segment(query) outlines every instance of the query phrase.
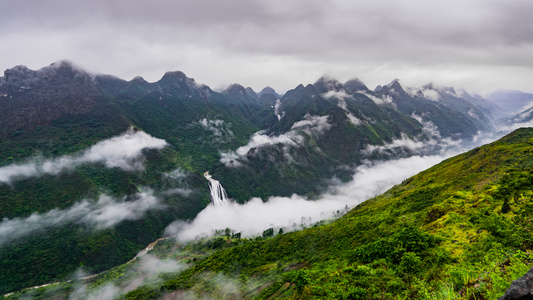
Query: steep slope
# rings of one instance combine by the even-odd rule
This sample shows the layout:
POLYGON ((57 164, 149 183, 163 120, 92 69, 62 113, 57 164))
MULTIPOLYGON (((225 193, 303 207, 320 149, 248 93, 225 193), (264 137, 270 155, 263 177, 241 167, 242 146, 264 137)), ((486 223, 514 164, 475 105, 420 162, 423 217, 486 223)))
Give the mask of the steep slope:
POLYGON ((249 99, 212 92, 208 87, 199 85, 180 72, 169 72, 157 83, 149 83, 139 77, 129 82, 110 76, 92 76, 68 62, 59 62, 35 72, 21 66, 7 71, 0 80, 2 121, 0 141, 0 213, 2 234, 0 240, 0 293, 51 281, 69 275, 80 266, 95 272, 106 269, 130 259, 148 243, 158 237, 166 226, 176 219, 191 219, 209 203, 209 191, 202 174, 219 156, 219 148, 240 146, 262 125, 263 118, 274 113, 249 99), (163 140, 167 143, 164 148, 144 149, 120 163, 139 143, 163 140), (138 136, 139 128, 151 135, 138 136), (124 133, 133 125, 132 134, 124 133), (121 209, 122 214, 112 210, 121 209))
POLYGON ((158 82, 148 82, 140 77, 127 81, 108 75, 92 75, 67 62, 60 62, 36 71, 20 66, 6 71, 0 81, 0 214, 3 235, 0 244, 0 293, 65 277, 81 265, 94 273, 128 260, 148 242, 158 237, 169 223, 176 219, 191 219, 209 203, 208 185, 202 174, 207 170, 224 185, 231 196, 241 203, 253 197, 288 196, 295 193, 312 197, 320 194, 332 180, 349 181, 355 167, 364 159, 382 159, 440 151, 439 138, 467 138, 483 128, 483 109, 479 114, 481 123, 473 122, 467 115, 421 97, 409 96, 397 83, 373 93, 361 81, 353 80, 344 84, 323 78, 305 87, 301 85, 281 97, 270 87, 258 93, 236 84, 219 93, 180 72, 167 72, 158 82), (126 153, 136 145, 128 144, 108 147, 113 140, 130 141, 139 137, 163 146, 142 148, 131 157, 122 157, 116 153, 126 153), (108 214, 105 208, 130 207, 126 215, 108 214), (102 222, 102 216, 118 216, 119 222, 102 222), (86 222, 80 211, 96 217, 86 222))
POLYGON ((479 131, 484 131, 491 128, 491 124, 489 118, 476 108, 472 104, 457 97, 451 97, 447 94, 444 101, 433 101, 437 99, 430 100, 419 96, 412 96, 407 93, 400 84, 398 80, 394 80, 389 84, 378 89, 374 94, 379 98, 388 98, 396 106, 398 110, 408 115, 415 115, 433 124, 438 128, 439 134, 443 137, 450 137, 454 139, 467 138, 471 138, 476 135, 479 131))
POLYGON ((435 153, 457 145, 470 143, 479 133, 493 130, 490 106, 487 101, 469 96, 460 97, 450 90, 441 92, 440 99, 429 100, 422 92, 413 96, 404 91, 397 80, 373 93, 359 80, 351 80, 344 84, 329 78, 321 78, 314 83, 306 86, 300 85, 283 96, 275 106, 279 121, 272 120, 264 130, 251 137, 247 145, 232 151, 223 151, 220 166, 214 166, 211 171, 227 189, 230 196, 243 203, 252 197, 268 198, 273 195, 289 196, 293 193, 305 194, 311 197, 320 193, 331 178, 346 180, 351 177, 353 168, 366 159, 388 159, 422 153, 435 153))
POLYGON ((228 239, 223 249, 198 262, 192 267, 174 278, 169 278, 161 287, 148 285, 127 295, 133 297, 141 292, 153 298, 171 293, 176 296, 193 294, 198 297, 235 297, 265 299, 295 297, 309 299, 338 298, 349 299, 432 299, 446 297, 457 299, 494 299, 501 296, 512 280, 519 277, 531 267, 533 189, 531 169, 533 165, 532 154, 533 129, 519 129, 498 141, 449 159, 409 179, 385 193, 358 206, 338 221, 296 232, 282 234, 270 239, 259 238, 243 241, 228 239), (230 290, 223 288, 229 284, 237 287, 230 290))

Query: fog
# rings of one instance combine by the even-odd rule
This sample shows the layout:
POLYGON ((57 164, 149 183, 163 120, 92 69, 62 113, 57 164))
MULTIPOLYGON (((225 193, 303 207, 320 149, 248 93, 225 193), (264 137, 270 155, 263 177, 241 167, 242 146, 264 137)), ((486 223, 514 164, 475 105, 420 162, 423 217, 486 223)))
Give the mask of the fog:
POLYGON ((432 156, 416 156, 388 161, 368 162, 356 168, 354 177, 349 183, 336 186, 317 200, 309 200, 304 197, 296 195, 289 197, 271 197, 264 204, 260 198, 254 198, 245 204, 231 203, 226 206, 215 207, 211 204, 206 208, 190 223, 179 221, 172 223, 166 230, 167 235, 175 236, 180 240, 192 240, 199 236, 212 234, 214 230, 230 228, 247 236, 251 236, 259 234, 266 229, 272 227, 276 228, 297 229, 304 225, 309 225, 320 220, 332 218, 337 210, 342 211, 347 207, 351 208, 368 199, 382 193, 403 180, 422 171, 454 154, 450 152, 445 154, 432 156))
POLYGON ((94 163, 98 162, 102 163, 109 168, 120 168, 129 171, 138 171, 143 170, 142 150, 147 149, 161 149, 167 145, 165 140, 155 138, 142 131, 135 131, 131 129, 123 134, 97 143, 88 149, 72 155, 66 155, 56 158, 34 158, 24 163, 17 163, 5 166, 0 168, 0 182, 9 183, 24 178, 41 176, 47 174, 56 175, 64 171, 71 170, 84 163, 94 163))
POLYGON ((282 144, 284 147, 284 154, 289 161, 293 159, 288 155, 288 147, 296 147, 302 142, 304 138, 301 133, 304 133, 313 137, 318 138, 331 128, 331 124, 328 121, 329 115, 317 116, 306 114, 303 120, 294 123, 289 131, 283 134, 275 136, 270 136, 265 134, 264 131, 260 131, 253 134, 246 145, 239 147, 236 151, 222 152, 220 162, 225 164, 228 167, 238 167, 242 165, 242 162, 246 161, 246 156, 251 149, 267 145, 282 144))
POLYGON ((214 142, 226 142, 234 136, 233 132, 228 128, 230 125, 222 120, 218 119, 213 120, 205 118, 191 124, 192 125, 200 126, 204 129, 212 133, 214 142))
POLYGON ((125 220, 133 220, 140 219, 146 211, 153 209, 160 209, 164 207, 156 196, 148 188, 146 191, 136 195, 134 200, 125 201, 125 198, 117 199, 104 194, 100 195, 96 201, 87 199, 76 203, 70 207, 65 209, 53 209, 45 213, 40 214, 35 212, 28 217, 22 218, 4 218, 0 224, 0 246, 30 234, 41 232, 51 228, 72 223, 87 225, 94 229, 101 229, 113 226, 125 220))
POLYGON ((77 299, 106 300, 115 299, 128 292, 135 289, 143 284, 148 278, 152 284, 157 281, 161 281, 158 275, 164 273, 183 271, 187 266, 172 259, 160 259, 150 254, 146 254, 138 259, 133 263, 128 265, 124 273, 104 285, 98 285, 88 284, 84 281, 89 277, 80 269, 71 276, 75 279, 79 279, 75 283, 74 291, 70 293, 68 299, 73 300, 77 299))

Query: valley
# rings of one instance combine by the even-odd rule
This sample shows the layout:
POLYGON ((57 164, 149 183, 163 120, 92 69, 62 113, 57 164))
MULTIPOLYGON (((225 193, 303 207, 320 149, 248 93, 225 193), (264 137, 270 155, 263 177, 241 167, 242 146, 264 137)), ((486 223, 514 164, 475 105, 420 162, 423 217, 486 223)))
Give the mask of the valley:
MULTIPOLYGON (((501 92, 491 101, 477 95, 431 84, 418 88, 403 87, 398 80, 372 90, 356 79, 342 83, 324 76, 312 84, 301 85, 281 95, 269 87, 258 93, 237 83, 220 92, 198 83, 181 72, 167 72, 158 82, 149 83, 139 76, 128 82, 113 76, 89 74, 68 62, 58 62, 36 71, 20 66, 7 70, 0 80, 0 218, 0 295, 66 279, 78 270, 99 275, 89 280, 90 291, 96 291, 144 259, 131 259, 149 244, 163 236, 172 238, 159 242, 154 249, 156 257, 175 267, 163 272, 147 272, 159 279, 121 289, 113 289, 114 296, 128 299, 165 297, 176 292, 196 297, 269 299, 282 297, 363 299, 368 298, 408 298, 433 299, 431 295, 453 294, 463 300, 475 295, 491 300, 515 277, 526 272, 530 263, 528 228, 530 151, 531 130, 515 128, 529 125, 529 97, 521 95, 514 105, 519 111, 504 111, 497 104, 514 95, 501 92), (219 276, 229 280, 234 288, 227 292, 215 283, 219 276), (239 214, 250 215, 250 220, 240 219, 239 214), (498 142, 478 147, 503 136, 498 142)), ((31 290, 27 295, 44 299, 55 292, 61 298, 76 290, 70 281, 56 287, 31 290)))

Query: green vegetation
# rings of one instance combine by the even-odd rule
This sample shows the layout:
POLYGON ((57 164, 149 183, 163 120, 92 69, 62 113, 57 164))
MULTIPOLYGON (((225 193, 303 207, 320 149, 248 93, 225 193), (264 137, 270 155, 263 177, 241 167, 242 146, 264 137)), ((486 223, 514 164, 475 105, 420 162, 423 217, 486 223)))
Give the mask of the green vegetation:
MULTIPOLYGON (((26 287, 63 279, 81 266, 92 272, 98 272, 126 262, 147 244, 160 236, 165 228, 175 219, 193 219, 210 201, 208 187, 202 173, 219 160, 219 148, 236 148, 247 142, 249 136, 259 129, 264 118, 268 117, 269 110, 247 99, 228 100, 221 94, 213 92, 211 97, 194 94, 199 92, 178 79, 167 78, 156 84, 130 82, 109 78, 99 79, 98 90, 92 85, 82 87, 90 92, 85 103, 75 110, 69 110, 69 98, 54 99, 58 106, 67 107, 64 112, 51 116, 43 113, 44 119, 29 118, 9 135, 0 136, 0 166, 23 163, 27 161, 58 158, 63 155, 74 155, 105 139, 122 134, 131 126, 144 130, 152 136, 165 139, 170 145, 162 150, 143 151, 145 171, 139 172, 124 171, 118 168, 108 168, 100 163, 86 163, 73 170, 66 170, 57 175, 47 175, 16 180, 12 184, 0 183, 0 218, 16 219, 25 218, 35 213, 44 214, 54 209, 67 209, 85 199, 94 202, 101 193, 126 201, 147 186, 160 198, 165 209, 151 208, 141 219, 125 221, 110 228, 98 230, 84 224, 65 223, 50 228, 46 227, 0 246, 0 294, 26 287), (221 125, 216 128, 224 133, 219 140, 215 134, 198 123, 203 117, 207 120, 220 120, 221 125), (187 178, 176 182, 165 180, 164 174, 177 169, 187 173, 187 178), (185 187, 193 192, 187 197, 177 194, 165 194, 165 191, 185 187)), ((30 99, 40 99, 33 104, 46 107, 46 93, 59 94, 77 93, 66 84, 58 87, 53 85, 32 89, 12 102, 3 113, 9 115, 9 108, 18 111, 30 99)))
MULTIPOLYGON (((233 294, 245 298, 268 299, 279 298, 336 299, 494 299, 502 295, 512 280, 523 275, 533 264, 532 242, 533 218, 533 186, 532 175, 533 129, 520 129, 499 141, 447 160, 436 166, 409 179, 380 196, 365 202, 337 221, 297 232, 285 233, 274 237, 245 240, 234 246, 229 245, 199 261, 192 267, 163 283, 154 299, 170 292, 190 292, 198 296, 221 296, 224 290, 217 280, 217 275, 234 284, 233 294)), ((269 236, 271 232, 267 230, 264 235, 269 236)))
MULTIPOLYGON (((378 105, 365 96, 354 92, 341 109, 339 99, 321 97, 326 91, 317 86, 300 86, 286 94, 282 102, 283 117, 279 122, 272 109, 247 94, 244 89, 236 84, 222 94, 197 84, 181 72, 168 72, 159 82, 149 83, 140 78, 128 82, 109 76, 90 76, 64 63, 57 70, 42 78, 28 70, 5 85, 10 97, 2 106, 0 133, 0 167, 38 159, 53 159, 65 155, 75 155, 100 141, 116 136, 133 127, 168 142, 169 146, 159 151, 143 151, 145 170, 139 173, 106 167, 101 163, 87 163, 59 174, 16 180, 10 184, 0 183, 0 218, 18 220, 53 210, 65 210, 86 199, 94 202, 101 193, 128 202, 145 187, 149 187, 166 208, 152 208, 140 219, 124 221, 108 228, 96 230, 80 223, 41 228, 22 238, 0 246, 0 294, 31 286, 64 279, 81 266, 91 272, 98 272, 125 262, 148 243, 161 235, 165 227, 176 219, 190 220, 209 203, 208 185, 202 175, 206 170, 220 181, 231 197, 242 203, 253 197, 288 196, 295 193, 311 198, 321 193, 331 178, 349 181, 353 172, 350 167, 359 164, 364 157, 361 150, 370 145, 382 145, 404 136, 420 136, 423 126, 411 117, 412 113, 430 112, 427 116, 439 127, 444 138, 463 133, 467 136, 477 133, 483 124, 474 124, 466 115, 448 108, 440 108, 430 101, 403 95, 396 106, 378 105), (297 147, 287 147, 282 143, 256 148, 247 154, 242 168, 228 168, 220 162, 221 152, 234 150, 246 144, 253 133, 264 130, 266 134, 286 134, 292 131, 295 123, 303 121, 307 115, 327 117, 327 134, 319 135, 300 129, 297 147), (187 179, 173 183, 164 176, 175 169, 187 172, 187 179), (30 89, 20 90, 18 84, 26 80, 25 76, 34 76, 30 89), (190 196, 166 192, 184 187, 191 190, 190 196), (364 123, 356 126, 347 115, 345 109, 364 123)), ((527 179, 516 179, 528 172, 530 165, 506 169, 509 175, 497 183, 502 171, 481 165, 471 171, 489 175, 469 175, 459 183, 454 169, 447 182, 400 186, 387 196, 368 202, 383 209, 362 223, 352 222, 369 232, 354 234, 348 242, 327 226, 300 233, 283 234, 267 228, 263 234, 265 239, 240 240, 238 232, 201 245, 210 249, 220 249, 230 257, 238 252, 233 269, 225 270, 222 264, 209 269, 207 277, 217 281, 236 277, 247 298, 257 295, 277 297, 296 294, 320 296, 333 291, 312 289, 324 274, 361 265, 375 269, 381 263, 389 273, 384 277, 371 273, 378 281, 390 283, 398 295, 413 290, 410 279, 423 277, 426 260, 447 255, 433 253, 446 245, 449 237, 430 228, 431 222, 440 222, 443 217, 461 221, 461 211, 449 212, 445 204, 451 193, 467 197, 479 197, 477 186, 489 188, 484 197, 498 203, 498 210, 486 204, 491 222, 479 221, 475 226, 487 232, 513 231, 512 227, 500 229, 508 218, 517 216, 517 205, 528 193, 527 179), (406 235, 412 236, 419 247, 403 244, 406 235), (320 235, 307 241, 299 240, 314 230, 320 235), (257 253, 256 261, 248 262, 248 253, 257 253), (293 239, 298 248, 285 244, 285 239, 293 239), (280 253, 259 256, 278 248, 280 253), (504 220, 493 217, 491 213, 504 215, 504 220), (380 207, 384 203, 390 203, 392 207, 380 207), (380 246, 390 252, 381 253, 380 246), (415 275, 405 277, 398 272, 415 275), (240 241, 227 243, 228 238, 240 241)), ((138 298, 157 296, 166 291, 153 286, 132 292, 138 298)), ((356 284, 349 287, 351 295, 372 295, 367 288, 356 284)), ((217 289, 208 285, 202 288, 188 279, 186 271, 180 281, 199 288, 194 292, 217 289)), ((374 154, 370 159, 384 159, 398 154, 374 154)), ((193 279, 202 282, 199 269, 191 269, 193 279)), ((515 244, 504 244, 507 250, 526 249, 515 244)), ((194 262, 195 267, 211 263, 209 259, 194 262)), ((167 278, 164 287, 170 289, 175 278, 167 278)), ((501 165, 511 166, 508 161, 497 161, 501 165)), ((355 232, 360 228, 346 225, 355 232)), ((365 212, 365 204, 357 209, 365 212)), ((453 106, 460 100, 452 98, 453 106)), ((511 157, 507 152, 500 157, 511 157)), ((364 220, 366 215, 354 219, 364 220)))

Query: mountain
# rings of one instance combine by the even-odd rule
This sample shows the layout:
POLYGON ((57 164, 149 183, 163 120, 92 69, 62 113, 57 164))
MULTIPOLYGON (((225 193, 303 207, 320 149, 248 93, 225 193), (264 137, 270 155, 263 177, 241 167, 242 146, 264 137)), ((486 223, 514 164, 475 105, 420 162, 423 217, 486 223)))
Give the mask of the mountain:
MULTIPOLYGON (((124 293, 123 299, 211 298, 268 299, 286 298, 315 299, 438 299, 442 298, 465 299, 495 299, 502 295, 513 280, 521 276, 531 268, 532 226, 532 161, 530 153, 533 128, 517 130, 497 141, 451 158, 398 184, 388 191, 359 205, 338 219, 330 222, 320 222, 300 231, 291 232, 270 228, 265 230, 262 237, 246 239, 228 229, 213 238, 201 238, 187 244, 170 240, 160 241, 148 256, 81 282, 85 287, 76 289, 78 295, 93 296, 112 291, 117 297, 124 293), (135 290, 129 291, 130 286, 138 286, 135 290), (131 274, 145 274, 133 278, 131 274)), ((72 282, 35 290, 26 295, 67 297, 73 291, 72 282)), ((12 297, 25 296, 23 292, 12 297)))
POLYGON ((0 215, 3 219, 0 249, 0 293, 46 282, 66 276, 81 266, 93 272, 104 270, 130 259, 148 243, 157 238, 174 219, 191 219, 210 202, 208 186, 202 174, 217 160, 219 147, 235 147, 246 142, 249 136, 260 129, 265 118, 274 113, 246 97, 217 93, 179 72, 167 72, 158 82, 150 83, 139 77, 128 82, 109 75, 90 75, 68 62, 59 62, 35 72, 21 66, 7 71, 0 81, 2 121, 2 135, 0 141, 0 215), (167 143, 164 148, 152 149, 148 147, 130 155, 127 147, 163 141, 167 143), (80 210, 96 218, 87 220, 74 217, 80 210), (123 210, 124 215, 113 213, 113 209, 123 210), (53 218, 60 213, 64 218, 53 218))
POLYGON ((300 296, 307 299, 336 298, 411 298, 434 296, 455 295, 459 299, 481 298, 494 299, 503 294, 511 281, 530 269, 528 252, 531 246, 531 169, 533 162, 529 153, 533 129, 520 129, 496 142, 449 159, 403 182, 382 195, 363 203, 338 220, 328 224, 290 233, 281 234, 272 239, 252 239, 242 242, 228 239, 229 246, 191 265, 189 269, 166 281, 156 292, 162 295, 171 293, 186 294, 188 290, 199 297, 222 295, 223 291, 210 274, 222 274, 227 282, 240 283, 241 290, 234 290, 232 295, 247 298, 270 298, 300 296), (214 288, 208 292, 195 287, 210 285, 214 288))
POLYGON ((224 165, 215 166, 211 172, 227 189, 230 196, 242 203, 253 197, 260 197, 265 200, 272 195, 289 196, 294 193, 304 194, 312 198, 325 189, 330 178, 349 180, 353 174, 353 168, 366 159, 388 159, 394 157, 404 157, 419 153, 431 154, 451 148, 458 144, 472 142, 480 133, 494 130, 492 106, 482 99, 477 99, 467 94, 463 96, 453 95, 443 92, 439 99, 429 99, 422 94, 411 95, 405 91, 398 81, 394 81, 375 92, 369 90, 360 81, 354 80, 344 84, 330 78, 321 78, 313 84, 301 85, 289 91, 276 103, 275 110, 279 121, 272 120, 272 126, 267 126, 261 134, 257 134, 250 138, 248 145, 242 146, 236 150, 223 153, 221 161, 224 165))
POLYGON ((497 105, 507 114, 519 112, 523 108, 527 105, 533 102, 533 95, 519 91, 513 90, 501 90, 501 89, 494 92, 487 97, 488 100, 497 105))
POLYGON ((257 94, 259 98, 260 97, 266 95, 272 95, 276 97, 277 99, 281 98, 281 95, 277 93, 274 89, 268 86, 264 88, 257 94))
POLYGON ((109 75, 92 75, 68 62, 58 62, 36 71, 20 66, 7 70, 0 79, 0 185, 0 235, 0 293, 7 292, 64 278, 81 266, 91 272, 98 272, 129 260, 149 242, 155 240, 169 224, 177 219, 190 221, 211 202, 209 188, 203 174, 207 171, 225 187, 230 197, 241 203, 254 197, 289 196, 296 193, 313 199, 327 190, 331 181, 350 181, 356 166, 367 160, 383 160, 420 154, 440 153, 462 142, 468 143, 480 132, 492 130, 490 109, 483 99, 462 95, 442 96, 438 102, 424 94, 407 93, 397 80, 376 91, 371 91, 357 79, 342 83, 330 78, 321 78, 312 84, 300 85, 281 96, 269 87, 259 93, 235 83, 219 93, 178 71, 168 72, 157 82, 149 82, 140 77, 128 81, 109 75))

